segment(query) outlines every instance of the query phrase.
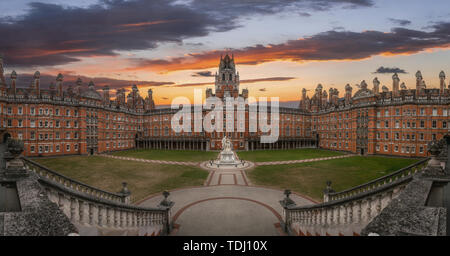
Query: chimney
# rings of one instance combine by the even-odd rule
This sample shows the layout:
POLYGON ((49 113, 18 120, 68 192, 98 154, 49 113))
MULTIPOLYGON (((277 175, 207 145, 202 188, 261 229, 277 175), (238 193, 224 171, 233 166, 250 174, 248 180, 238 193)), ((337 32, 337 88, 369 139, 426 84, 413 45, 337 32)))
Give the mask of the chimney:
POLYGON ((345 101, 346 103, 350 103, 352 95, 352 88, 348 83, 345 87, 345 101))
POLYGON ((11 87, 13 95, 16 95, 16 83, 17 75, 15 71, 12 71, 11 76, 11 87))
POLYGON ((36 92, 36 95, 39 99, 40 97, 40 72, 38 71, 36 71, 34 75, 34 88, 36 92))
POLYGON ((63 91, 62 86, 63 78, 64 78, 62 74, 60 73, 59 73, 56 78, 57 94, 61 99, 63 96, 63 91))
POLYGON ((6 81, 4 75, 4 68, 3 61, 3 57, 0 53, 0 82, 2 86, 6 86, 6 81))
POLYGON ((421 89, 422 85, 422 75, 420 71, 417 71, 415 75, 416 77, 416 93, 420 93, 422 88, 421 89))
POLYGON ((440 83, 440 94, 443 95, 445 90, 445 74, 442 70, 439 75, 440 83))
POLYGON ((380 89, 379 87, 380 83, 377 77, 375 77, 373 81, 373 93, 376 95, 380 94, 379 93, 379 89, 380 89))
POLYGON ((76 87, 75 89, 77 94, 80 95, 81 95, 81 90, 82 82, 81 78, 78 78, 76 81, 76 87))
POLYGON ((105 103, 109 103, 110 101, 109 88, 110 87, 106 85, 105 87, 104 85, 103 92, 103 98, 105 103))
POLYGON ((393 81, 393 96, 395 97, 399 96, 399 82, 400 80, 396 72, 392 77, 393 81))

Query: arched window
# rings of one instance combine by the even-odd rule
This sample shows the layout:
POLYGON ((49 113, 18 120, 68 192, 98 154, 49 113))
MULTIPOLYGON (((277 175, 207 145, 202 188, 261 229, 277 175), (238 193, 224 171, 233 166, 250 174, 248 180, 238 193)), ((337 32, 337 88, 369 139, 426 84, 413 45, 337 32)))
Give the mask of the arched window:
POLYGON ((229 80, 232 81, 232 74, 229 75, 229 80))
POLYGON ((225 74, 222 75, 222 80, 225 81, 225 74))

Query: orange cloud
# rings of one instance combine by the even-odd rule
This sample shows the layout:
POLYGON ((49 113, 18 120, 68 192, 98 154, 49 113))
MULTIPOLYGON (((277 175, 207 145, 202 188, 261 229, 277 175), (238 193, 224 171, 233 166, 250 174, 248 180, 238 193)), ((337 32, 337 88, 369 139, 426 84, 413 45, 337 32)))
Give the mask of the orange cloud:
MULTIPOLYGON (((310 37, 293 40, 280 44, 259 45, 231 50, 235 55, 240 56, 236 60, 236 64, 247 65, 255 65, 267 62, 280 61, 307 62, 305 61, 349 61, 366 59, 378 55, 390 56, 395 55, 407 55, 439 48, 446 48, 450 47, 450 38, 447 37, 443 38, 441 29, 437 28, 435 32, 426 32, 401 29, 397 28, 391 32, 367 31, 360 32, 338 31, 330 31, 318 34, 310 37)), ((211 68, 216 66, 218 57, 223 51, 216 50, 212 51, 188 54, 184 56, 167 59, 134 59, 135 66, 127 69, 130 70, 151 70, 164 73, 182 70, 191 70, 211 68)))

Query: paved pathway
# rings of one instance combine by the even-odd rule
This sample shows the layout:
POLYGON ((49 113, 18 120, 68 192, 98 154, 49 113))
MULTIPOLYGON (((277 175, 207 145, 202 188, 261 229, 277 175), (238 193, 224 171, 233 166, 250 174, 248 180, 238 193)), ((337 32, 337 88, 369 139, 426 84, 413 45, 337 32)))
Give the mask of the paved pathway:
MULTIPOLYGON (((176 161, 154 160, 144 159, 140 158, 126 157, 112 155, 106 154, 101 154, 98 156, 101 156, 115 159, 135 161, 141 162, 152 163, 163 164, 182 165, 186 165, 195 166, 200 164, 201 162, 176 161)), ((258 165, 278 165, 298 163, 311 162, 327 160, 345 158, 355 156, 354 154, 345 154, 345 155, 329 157, 316 158, 299 160, 278 161, 264 162, 256 162, 253 164, 258 165)))
MULTIPOLYGON (((227 236, 250 235, 259 235, 264 236, 285 235, 280 227, 282 208, 278 202, 284 198, 283 191, 274 189, 259 187, 231 185, 218 185, 175 190, 171 192, 170 199, 175 202, 172 213, 175 228, 171 235, 223 235, 227 236)), ((163 199, 162 195, 157 195, 141 202, 139 205, 153 207, 163 199)), ((291 198, 299 205, 304 205, 313 204, 314 202, 295 194, 291 194, 291 198)))
POLYGON ((310 159, 296 160, 278 161, 266 162, 255 162, 255 165, 261 166, 264 165, 274 165, 291 164, 296 163, 313 162, 327 160, 345 158, 355 156, 354 154, 347 154, 343 155, 330 157, 314 158, 310 159))
POLYGON ((112 155, 106 154, 102 154, 98 155, 101 156, 115 159, 126 160, 141 162, 150 163, 163 164, 182 165, 186 165, 195 166, 199 164, 198 162, 192 162, 174 161, 156 160, 152 160, 139 158, 125 157, 112 155))
MULTIPOLYGON (((244 170, 235 170, 226 169, 222 170, 209 170, 209 175, 203 187, 180 189, 171 191, 170 199, 175 202, 172 212, 172 217, 174 224, 172 235, 219 235, 234 236, 259 235, 263 236, 284 235, 280 224, 281 220, 282 208, 279 202, 284 196, 282 190, 251 186, 244 170)), ((187 165, 201 166, 199 162, 186 162, 151 160, 102 154, 101 156, 117 159, 143 162, 148 163, 187 165)), ((298 160, 254 163, 258 165, 272 165, 311 162, 349 157, 354 155, 344 155, 340 156, 298 160)), ((158 194, 150 197, 140 202, 141 206, 155 207, 163 199, 162 195, 158 194)), ((297 194, 291 194, 291 198, 299 205, 315 204, 312 200, 297 194)))

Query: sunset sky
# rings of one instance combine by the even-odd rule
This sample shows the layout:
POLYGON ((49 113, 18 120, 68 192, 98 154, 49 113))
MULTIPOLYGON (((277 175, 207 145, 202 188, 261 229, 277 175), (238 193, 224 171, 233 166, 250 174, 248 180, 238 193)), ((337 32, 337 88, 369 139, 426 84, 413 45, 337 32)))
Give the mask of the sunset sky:
POLYGON ((152 88, 156 104, 169 104, 173 97, 182 95, 192 98, 194 89, 212 87, 221 54, 228 52, 234 54, 241 81, 241 88, 248 88, 251 96, 279 96, 281 101, 298 101, 303 87, 313 91, 319 82, 327 89, 331 87, 338 88, 342 98, 345 84, 355 85, 365 79, 371 88, 373 78, 377 76, 381 83, 391 88, 393 71, 398 71, 400 79, 410 88, 415 86, 415 72, 420 69, 428 87, 438 87, 438 74, 442 69, 450 77, 450 1, 444 0, 217 0, 89 0, 73 1, 51 0, 1 0, 0 5, 0 52, 4 56, 6 76, 16 69, 20 86, 30 85, 32 74, 37 70, 41 71, 43 84, 54 81, 56 74, 61 72, 66 76, 66 86, 80 76, 86 85, 92 79, 99 87, 107 84, 114 89, 137 84, 142 96, 146 96, 147 88, 152 88))

